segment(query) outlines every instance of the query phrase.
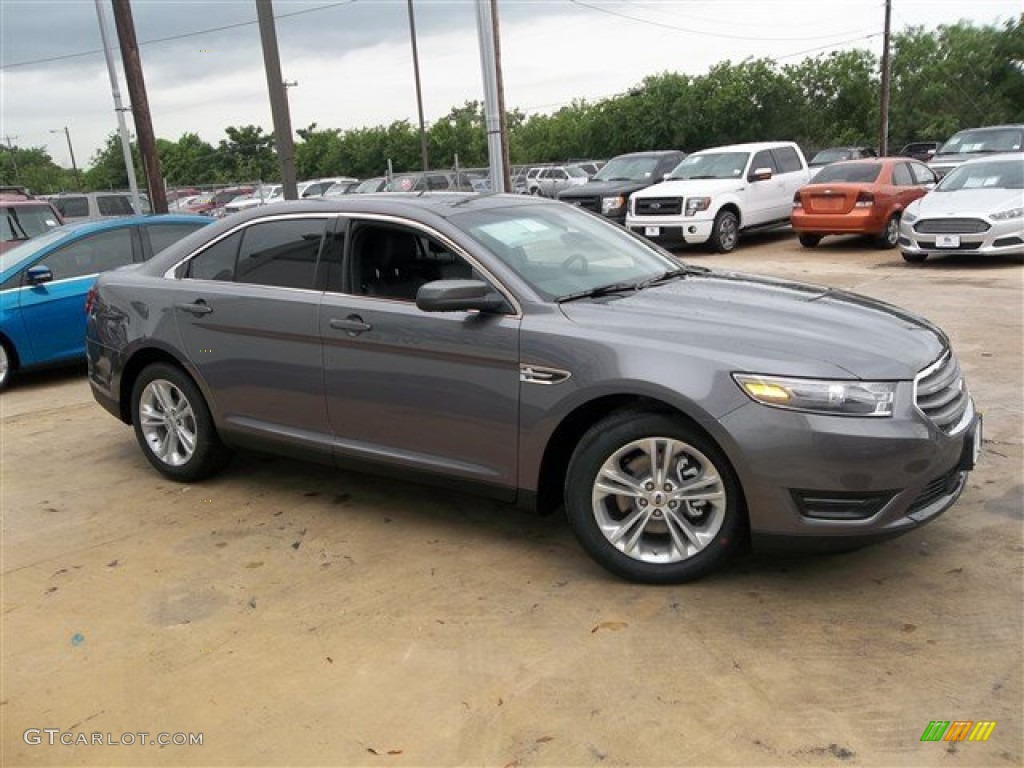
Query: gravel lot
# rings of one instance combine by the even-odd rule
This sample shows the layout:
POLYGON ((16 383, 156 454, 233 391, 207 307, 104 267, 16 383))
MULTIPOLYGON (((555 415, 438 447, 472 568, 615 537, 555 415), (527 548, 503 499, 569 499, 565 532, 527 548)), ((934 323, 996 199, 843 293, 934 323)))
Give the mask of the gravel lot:
POLYGON ((203 485, 179 486, 163 479, 145 462, 132 433, 93 402, 81 368, 21 377, 0 400, 3 609, 0 763, 7 765, 643 765, 1022 765, 1022 715, 1022 516, 1022 347, 1022 261, 947 259, 909 267, 895 251, 876 251, 858 241, 831 239, 815 250, 802 250, 790 233, 750 238, 730 257, 683 251, 691 261, 848 288, 908 307, 936 321, 950 334, 986 423, 984 455, 959 505, 925 529, 853 554, 784 560, 744 555, 723 571, 694 585, 666 588, 636 586, 611 578, 581 552, 560 516, 544 518, 475 498, 253 454, 241 455, 227 473, 203 485), (929 720, 997 720, 986 743, 919 742, 929 720), (29 727, 126 742, 123 734, 149 733, 138 744, 50 745, 24 742, 29 727), (150 745, 160 733, 202 733, 202 746, 150 745))

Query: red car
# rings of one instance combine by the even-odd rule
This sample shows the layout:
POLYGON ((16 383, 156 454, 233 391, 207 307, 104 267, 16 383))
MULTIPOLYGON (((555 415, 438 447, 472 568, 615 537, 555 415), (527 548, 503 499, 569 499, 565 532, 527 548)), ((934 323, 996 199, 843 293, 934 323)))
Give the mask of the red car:
POLYGON ((898 242, 899 220, 905 207, 927 193, 938 180, 934 172, 921 162, 903 157, 861 159, 834 163, 823 168, 810 183, 800 188, 794 195, 791 223, 804 247, 816 247, 825 235, 853 234, 872 236, 879 248, 894 248, 898 242))
POLYGON ((31 238, 44 233, 64 223, 56 208, 48 201, 34 197, 23 187, 0 187, 0 253, 31 238))

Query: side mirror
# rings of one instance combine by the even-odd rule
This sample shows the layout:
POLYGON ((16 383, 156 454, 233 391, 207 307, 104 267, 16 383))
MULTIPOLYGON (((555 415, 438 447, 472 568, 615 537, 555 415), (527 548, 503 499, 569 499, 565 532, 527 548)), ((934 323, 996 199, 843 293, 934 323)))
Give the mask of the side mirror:
POLYGON ((768 180, 772 178, 772 170, 766 166, 761 168, 758 168, 752 171, 748 177, 748 180, 754 182, 768 180))
POLYGON ((29 268, 26 273, 27 282, 31 285, 39 285, 53 281, 53 274, 50 268, 44 265, 38 265, 29 268))
POLYGON ((447 312, 476 310, 482 312, 490 312, 504 309, 506 305, 504 298, 483 281, 475 280, 454 279, 433 281, 425 284, 419 288, 416 298, 416 307, 427 312, 447 312))

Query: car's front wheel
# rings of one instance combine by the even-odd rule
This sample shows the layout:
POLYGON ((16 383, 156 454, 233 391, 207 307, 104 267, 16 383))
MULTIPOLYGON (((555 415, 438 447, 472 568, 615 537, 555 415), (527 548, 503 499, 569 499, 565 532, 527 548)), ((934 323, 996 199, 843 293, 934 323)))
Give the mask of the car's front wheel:
POLYGON ((719 212, 714 221, 709 243, 711 248, 718 253, 728 253, 734 251, 738 243, 739 219, 732 211, 724 210, 719 212))
POLYGON ((132 421, 138 442, 148 461, 160 472, 171 479, 183 482, 194 482, 205 478, 220 470, 230 457, 230 452, 220 440, 205 400, 192 379, 179 368, 165 363, 156 363, 145 368, 134 383, 132 394, 132 421))
POLYGON ((570 461, 565 490, 566 508, 570 525, 584 549, 607 570, 630 580, 649 583, 678 583, 701 577, 719 565, 734 551, 744 531, 745 521, 739 485, 725 456, 713 441, 681 419, 660 413, 631 411, 614 415, 596 424, 582 437, 570 461))

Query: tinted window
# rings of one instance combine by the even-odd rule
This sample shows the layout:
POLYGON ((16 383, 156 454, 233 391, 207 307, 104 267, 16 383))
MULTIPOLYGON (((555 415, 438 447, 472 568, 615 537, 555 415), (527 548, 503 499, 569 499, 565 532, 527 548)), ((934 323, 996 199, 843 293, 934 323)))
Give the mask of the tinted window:
POLYGON ((914 183, 908 168, 905 163, 900 163, 893 168, 892 177, 892 183, 896 186, 912 186, 914 183))
POLYGON ((795 150, 791 147, 781 147, 773 150, 781 174, 782 173, 796 172, 802 170, 803 167, 795 150))
POLYGON ((37 263, 49 267, 53 273, 53 280, 67 279, 102 272, 132 263, 134 258, 132 229, 122 228, 87 236, 52 253, 37 263))
POLYGON ((201 279, 231 281, 234 277, 236 259, 241 238, 241 233, 236 233, 215 243, 200 253, 189 262, 187 276, 196 279, 201 279))
POLYGON ((550 178, 558 180, 563 180, 568 178, 566 171, 561 169, 555 169, 550 172, 550 178))
POLYGON ((937 178, 933 171, 921 163, 910 163, 910 168, 916 184, 923 185, 937 182, 937 178))
POLYGON ((839 163, 831 165, 825 167, 814 176, 813 183, 817 184, 833 182, 864 183, 871 183, 876 181, 881 171, 881 163, 858 163, 839 163))
POLYGON ((450 185, 446 176, 429 175, 427 178, 428 189, 435 190, 448 189, 450 185))
POLYGON ((313 288, 318 255, 325 228, 326 219, 293 219, 256 224, 246 229, 238 258, 235 276, 237 282, 244 283, 296 288, 313 288))
POLYGON ((53 202, 62 216, 69 217, 86 217, 89 215, 88 202, 87 198, 80 196, 62 197, 54 199, 53 202))
POLYGON ((753 173, 759 169, 768 168, 774 173, 778 172, 771 150, 762 150, 755 154, 750 167, 750 172, 753 173))
POLYGON ((114 216, 131 215, 135 213, 127 196, 115 195, 101 195, 96 198, 99 214, 103 216, 114 216))
POLYGON ((198 229, 203 225, 197 224, 153 224, 145 228, 149 237, 152 250, 154 255, 184 237, 198 229))
POLYGON ((57 217, 48 205, 20 205, 0 206, 0 240, 6 241, 34 237, 59 226, 57 217))

